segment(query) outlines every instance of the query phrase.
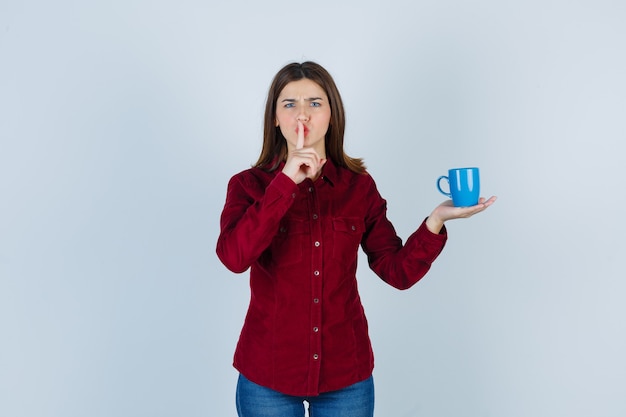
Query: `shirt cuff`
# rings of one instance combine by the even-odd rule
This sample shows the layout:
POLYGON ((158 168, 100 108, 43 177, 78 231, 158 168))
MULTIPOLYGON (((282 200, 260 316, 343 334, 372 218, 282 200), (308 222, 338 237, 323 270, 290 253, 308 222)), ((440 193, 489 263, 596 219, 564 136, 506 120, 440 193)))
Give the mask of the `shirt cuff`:
POLYGON ((420 226, 416 232, 420 239, 421 240, 434 243, 434 244, 438 244, 445 243, 447 239, 447 231, 445 223, 438 234, 431 232, 426 225, 427 218, 425 218, 420 226))
POLYGON ((440 229, 439 233, 435 233, 431 232, 426 225, 426 220, 428 220, 427 216, 422 223, 419 228, 424 228, 430 234, 434 236, 447 236, 448 234, 448 229, 446 229, 446 225, 441 226, 441 231, 440 229))

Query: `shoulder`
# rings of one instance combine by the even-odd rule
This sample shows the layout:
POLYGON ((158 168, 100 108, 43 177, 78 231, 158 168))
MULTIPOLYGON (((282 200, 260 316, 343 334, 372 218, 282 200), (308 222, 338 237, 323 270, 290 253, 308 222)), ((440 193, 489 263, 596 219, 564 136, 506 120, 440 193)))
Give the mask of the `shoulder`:
POLYGON ((332 182, 337 192, 342 193, 346 193, 352 196, 377 195, 378 192, 376 184, 369 172, 365 171, 361 173, 357 173, 346 168, 338 168, 335 173, 335 176, 329 178, 332 182))
POLYGON ((328 173, 339 182, 346 184, 363 183, 369 183, 373 182, 373 179, 368 171, 366 170, 360 173, 354 171, 346 167, 340 166, 332 166, 332 170, 328 173))
POLYGON ((342 182, 349 184, 349 186, 357 186, 361 188, 365 187, 372 188, 370 187, 376 188, 375 182, 373 178, 367 170, 361 173, 357 173, 352 171, 348 169, 342 169, 342 182))

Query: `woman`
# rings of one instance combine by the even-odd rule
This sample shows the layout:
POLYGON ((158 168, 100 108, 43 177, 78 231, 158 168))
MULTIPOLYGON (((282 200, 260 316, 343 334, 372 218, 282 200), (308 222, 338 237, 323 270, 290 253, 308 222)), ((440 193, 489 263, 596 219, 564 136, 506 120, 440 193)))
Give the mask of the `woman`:
POLYGON ((240 373, 237 389, 237 409, 240 417, 265 416, 304 416, 303 400, 308 402, 310 415, 314 417, 347 416, 364 417, 373 415, 374 393, 372 374, 374 362, 366 320, 357 289, 356 273, 358 246, 362 246, 372 270, 386 282, 399 289, 407 289, 423 277, 443 248, 447 237, 444 221, 470 216, 484 210, 495 201, 495 197, 468 208, 457 208, 446 202, 436 208, 403 245, 386 215, 386 205, 361 160, 347 156, 343 150, 344 110, 339 92, 330 74, 316 62, 291 63, 279 71, 272 82, 266 102, 263 149, 255 166, 234 176, 229 183, 217 246, 217 254, 226 267, 239 274, 250 268, 251 301, 234 357, 234 366, 240 373))

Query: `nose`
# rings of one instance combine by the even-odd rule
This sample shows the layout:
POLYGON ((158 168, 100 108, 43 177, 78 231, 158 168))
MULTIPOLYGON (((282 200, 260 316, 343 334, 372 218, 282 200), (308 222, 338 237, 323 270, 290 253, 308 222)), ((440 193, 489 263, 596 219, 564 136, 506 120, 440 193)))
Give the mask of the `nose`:
POLYGON ((296 118, 297 121, 305 122, 309 120, 309 116, 306 110, 306 107, 303 106, 299 112, 296 118))

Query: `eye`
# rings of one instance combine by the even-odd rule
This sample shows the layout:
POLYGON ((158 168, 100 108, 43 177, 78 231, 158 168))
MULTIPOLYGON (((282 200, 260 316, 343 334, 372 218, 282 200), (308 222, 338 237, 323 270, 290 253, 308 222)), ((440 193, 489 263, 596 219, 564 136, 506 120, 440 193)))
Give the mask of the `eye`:
POLYGON ((295 107, 295 103, 286 103, 284 106, 284 108, 291 108, 295 107))
POLYGON ((311 102, 311 107, 320 107, 321 105, 321 103, 317 102, 311 102))

